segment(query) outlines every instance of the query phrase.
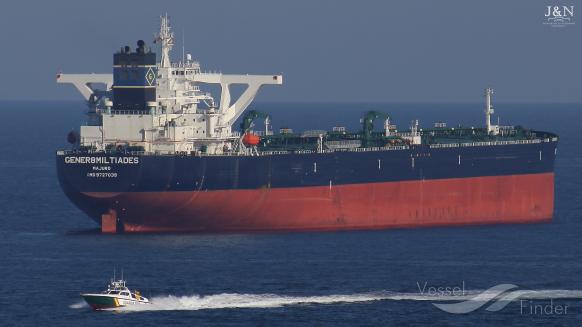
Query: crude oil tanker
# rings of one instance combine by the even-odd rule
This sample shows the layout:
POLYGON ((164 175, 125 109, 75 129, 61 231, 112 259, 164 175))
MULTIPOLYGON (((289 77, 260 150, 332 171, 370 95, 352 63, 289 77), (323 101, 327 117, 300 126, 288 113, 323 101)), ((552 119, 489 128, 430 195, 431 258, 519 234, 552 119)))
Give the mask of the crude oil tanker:
POLYGON ((407 130, 398 130, 386 113, 370 111, 362 119, 362 131, 350 132, 338 125, 332 129, 294 133, 291 129, 271 130, 269 115, 255 111, 245 111, 262 85, 282 85, 282 75, 236 75, 202 72, 199 64, 186 54, 178 63, 169 59, 175 38, 165 15, 155 41, 159 46, 160 58, 140 39, 135 50, 127 46, 113 55, 113 74, 59 74, 56 81, 74 85, 86 99, 88 106, 88 123, 67 136, 73 148, 57 151, 56 159, 59 182, 65 194, 75 205, 100 225, 103 232, 209 232, 256 231, 344 230, 484 224, 544 222, 552 220, 554 200, 554 166, 558 137, 553 133, 492 124, 491 88, 485 89, 485 126, 480 128, 449 128, 443 122, 422 130, 415 120, 407 130), (202 84, 220 84, 220 101, 216 104, 212 95, 201 90, 202 84), (231 99, 230 84, 246 84, 247 88, 238 99, 231 99), (264 131, 252 130, 256 119, 264 122, 264 131), (384 123, 381 131, 374 130, 375 120, 384 123))

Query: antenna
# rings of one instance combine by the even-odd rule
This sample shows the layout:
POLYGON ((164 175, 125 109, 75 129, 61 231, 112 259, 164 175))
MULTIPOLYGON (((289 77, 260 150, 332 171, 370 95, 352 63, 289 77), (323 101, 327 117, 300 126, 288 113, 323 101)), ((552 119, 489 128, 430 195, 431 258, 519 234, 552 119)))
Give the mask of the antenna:
POLYGON ((184 72, 185 70, 185 46, 184 42, 185 36, 184 37, 185 33, 184 28, 182 28, 182 64, 184 68, 184 72))
POLYGON ((121 274, 121 280, 124 280, 123 272, 124 274, 124 271, 122 267, 121 274))
POLYGON ((492 134, 490 133, 494 130, 491 124, 491 116, 494 112, 494 111, 491 104, 491 96, 493 93, 493 89, 489 87, 488 86, 485 90, 485 120, 487 132, 487 134, 492 134))
POLYGON ((174 33, 172 33, 167 12, 165 15, 160 17, 160 32, 156 36, 156 42, 161 42, 161 53, 162 51, 160 62, 160 67, 169 68, 171 65, 169 54, 174 44, 174 33))
POLYGON ((269 129, 270 121, 269 116, 266 116, 265 119, 264 123, 265 125, 265 134, 266 136, 269 135, 269 129))

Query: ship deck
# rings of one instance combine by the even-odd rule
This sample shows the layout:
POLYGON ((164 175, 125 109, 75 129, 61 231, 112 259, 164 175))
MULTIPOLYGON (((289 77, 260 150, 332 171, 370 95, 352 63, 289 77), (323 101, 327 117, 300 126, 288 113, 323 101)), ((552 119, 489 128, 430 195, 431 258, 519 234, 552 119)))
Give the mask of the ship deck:
POLYGON ((292 155, 343 152, 368 152, 409 150, 413 148, 427 147, 432 149, 443 148, 458 148, 499 146, 525 144, 534 144, 554 142, 558 142, 558 136, 552 133, 546 132, 536 132, 538 137, 531 139, 524 139, 507 137, 494 140, 482 141, 471 140, 466 138, 433 138, 428 142, 418 145, 402 144, 404 145, 348 148, 330 149, 324 149, 320 150, 309 148, 300 148, 277 150, 271 150, 259 147, 255 153, 246 153, 232 152, 216 154, 200 152, 192 153, 182 152, 160 151, 153 152, 145 151, 118 151, 113 149, 104 151, 76 150, 58 150, 56 155, 81 154, 113 154, 154 156, 158 155, 163 156, 209 156, 213 157, 218 156, 251 156, 292 155))

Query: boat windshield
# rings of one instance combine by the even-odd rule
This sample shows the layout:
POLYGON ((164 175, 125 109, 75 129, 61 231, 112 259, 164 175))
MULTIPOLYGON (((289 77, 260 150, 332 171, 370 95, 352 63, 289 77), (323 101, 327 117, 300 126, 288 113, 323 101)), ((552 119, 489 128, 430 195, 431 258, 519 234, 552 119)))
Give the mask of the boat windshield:
POLYGON ((108 294, 119 294, 119 291, 109 291, 108 294))

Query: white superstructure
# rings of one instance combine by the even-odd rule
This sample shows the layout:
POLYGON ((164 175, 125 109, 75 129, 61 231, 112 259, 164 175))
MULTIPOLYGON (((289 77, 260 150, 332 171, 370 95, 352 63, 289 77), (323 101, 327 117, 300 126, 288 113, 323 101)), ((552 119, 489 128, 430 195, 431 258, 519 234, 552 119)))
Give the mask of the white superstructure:
POLYGON ((112 74, 57 74, 57 83, 72 83, 86 99, 89 107, 89 120, 87 125, 81 127, 79 138, 80 146, 95 151, 128 148, 141 150, 154 153, 198 153, 219 154, 244 150, 240 133, 233 131, 233 125, 253 100, 262 85, 271 84, 282 85, 282 75, 239 75, 202 72, 198 62, 192 60, 190 54, 184 55, 181 61, 171 63, 170 54, 175 41, 167 15, 161 17, 161 27, 155 41, 160 47, 160 55, 158 63, 145 72, 145 80, 155 87, 156 101, 149 101, 142 110, 116 110, 113 103, 114 78, 112 74), (220 101, 216 104, 212 95, 199 89, 201 84, 219 84, 221 88, 220 101), (238 99, 231 99, 230 88, 232 84, 242 84, 248 86, 238 99), (98 84, 104 85, 104 90, 97 89, 98 84))

